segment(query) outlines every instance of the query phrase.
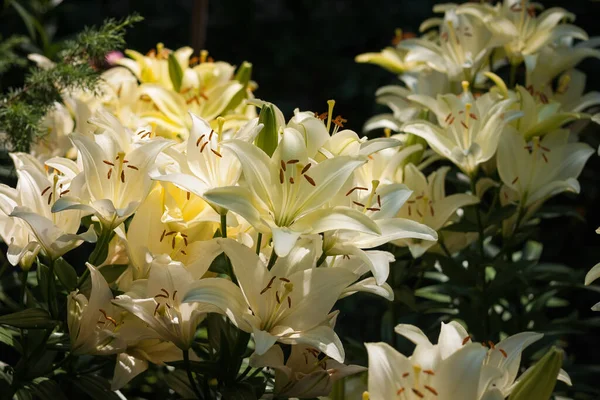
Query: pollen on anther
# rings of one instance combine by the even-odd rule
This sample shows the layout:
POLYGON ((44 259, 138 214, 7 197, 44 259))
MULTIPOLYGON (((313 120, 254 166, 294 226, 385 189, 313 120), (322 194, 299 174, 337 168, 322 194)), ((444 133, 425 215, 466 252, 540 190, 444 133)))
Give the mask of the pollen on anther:
POLYGON ((469 129, 468 125, 463 121, 461 121, 461 125, 466 129, 469 129))
POLYGON ((314 180, 310 176, 304 175, 303 175, 306 180, 313 186, 316 186, 316 184, 314 180))
POLYGON ((106 165, 114 166, 114 163, 104 160, 103 159, 103 163, 108 164, 106 165))
POLYGON ((201 146, 200 151, 202 153, 204 149, 209 142, 208 141, 206 142, 201 146))
POLYGON ((291 282, 290 281, 289 279, 285 278, 280 278, 278 279, 287 283, 291 282))
POLYGON ((380 208, 374 207, 370 207, 372 208, 367 208, 367 210, 372 211, 380 211, 380 208))
POLYGON ((362 207, 366 206, 364 204, 354 201, 353 202, 354 204, 358 206, 362 207))
POLYGON ((288 296, 287 299, 289 309, 290 307, 291 309, 292 304, 291 299, 292 298, 288 296))
POLYGON ((471 340, 471 336, 469 336, 471 335, 467 336, 463 339, 462 344, 463 346, 471 340))
POLYGON ((126 182, 125 181, 125 175, 124 171, 121 171, 121 173, 120 178, 122 183, 126 182))
POLYGON ((288 161, 287 160, 287 164, 295 164, 299 162, 299 160, 297 159, 293 159, 288 161))
POLYGON ((112 169, 109 169, 108 173, 107 174, 107 179, 111 180, 110 179, 112 174, 112 169))
POLYGON ((50 186, 46 187, 41 193, 41 196, 44 196, 47 191, 52 187, 50 186))
POLYGON ((498 349, 498 351, 502 354, 504 358, 507 358, 508 356, 506 351, 502 349, 498 349))
POLYGON ((48 205, 50 205, 52 197, 52 194, 54 193, 51 192, 48 198, 48 205))
POLYGON ((211 149, 211 153, 212 152, 219 157, 223 158, 222 157, 222 155, 217 151, 213 149, 211 149))
POLYGON ((377 195, 377 202, 379 207, 381 207, 381 199, 380 195, 377 195))
POLYGON ((285 173, 286 170, 286 165, 284 161, 282 160, 280 160, 281 168, 285 173))
POLYGON ((408 372, 406 372, 402 374, 402 377, 405 378, 409 376, 411 374, 408 372))
POLYGON ((422 393, 418 390, 414 388, 411 388, 412 392, 420 398, 424 398, 425 397, 423 393, 422 393))
POLYGON ((519 176, 515 177, 511 183, 512 184, 514 184, 518 181, 519 177, 517 177, 519 176))
POLYGON ((423 370, 422 372, 428 375, 432 375, 431 376, 435 375, 434 371, 430 370, 423 370))
POLYGON ((280 183, 283 184, 284 182, 284 172, 281 168, 280 170, 280 175, 279 173, 280 183))
POLYGON ((127 165, 127 169, 128 168, 136 170, 139 170, 139 168, 135 166, 131 165, 127 165))
POLYGON ((276 291, 275 294, 276 300, 278 304, 281 304, 281 301, 280 300, 278 291, 276 291))
POLYGON ((543 153, 542 152, 542 157, 547 164, 548 162, 547 156, 543 153))
POLYGON ((290 177, 289 180, 290 184, 294 184, 294 180, 293 177, 290 177))
POLYGON ((489 341, 487 342, 489 346, 491 349, 495 349, 495 345, 491 340, 487 340, 489 341))
POLYGON ((204 134, 200 136, 196 142, 196 147, 198 147, 200 143, 205 136, 205 134, 204 134))
POLYGON ((211 129, 211 131, 209 137, 209 141, 212 140, 213 134, 214 134, 214 130, 211 129))
POLYGON ((437 396, 438 394, 438 393, 435 389, 430 386, 427 385, 423 385, 425 386, 423 387, 432 393, 437 396))
POLYGON ((369 189, 365 187, 361 187, 357 186, 358 187, 355 187, 348 191, 345 196, 349 196, 351 194, 356 190, 367 190, 369 189))
POLYGON ((446 117, 444 122, 445 122, 447 123, 450 119, 452 117, 452 113, 449 113, 446 117))
POLYGON ((305 174, 311 167, 311 163, 309 163, 301 170, 301 174, 305 174))
POLYGON ((398 395, 402 394, 405 390, 405 388, 400 388, 396 393, 396 395, 398 395))

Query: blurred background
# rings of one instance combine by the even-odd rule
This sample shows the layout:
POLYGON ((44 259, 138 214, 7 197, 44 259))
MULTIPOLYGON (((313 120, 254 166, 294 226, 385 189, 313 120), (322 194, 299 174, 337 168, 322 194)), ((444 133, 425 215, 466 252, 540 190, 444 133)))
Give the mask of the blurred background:
MULTIPOLYGON (((223 60, 237 65, 246 60, 253 64, 253 79, 259 84, 255 96, 274 103, 289 117, 294 108, 323 112, 328 99, 336 99, 336 112, 348 120, 346 127, 360 132, 367 118, 386 110, 376 104, 374 93, 378 87, 398 82, 394 75, 375 66, 355 63, 354 56, 365 52, 378 51, 391 43, 395 28, 417 33, 420 22, 433 16, 432 8, 436 1, 423 0, 115 0, 15 1, 5 0, 0 15, 0 35, 4 38, 19 33, 32 39, 26 50, 39 52, 51 58, 60 50, 62 42, 89 25, 100 25, 105 18, 122 18, 136 11, 146 19, 129 30, 127 37, 128 47, 145 53, 159 42, 172 49, 188 45, 196 50, 207 49, 215 60, 223 60)), ((563 341, 568 357, 566 368, 582 390, 593 392, 597 383, 593 378, 600 376, 600 314, 591 312, 590 307, 600 300, 600 289, 582 287, 584 274, 600 260, 600 236, 594 233, 600 222, 600 159, 593 155, 580 178, 582 190, 579 196, 561 195, 550 204, 548 219, 543 219, 535 239, 544 244, 541 262, 556 267, 567 266, 565 281, 582 283, 561 287, 561 281, 553 280, 566 304, 546 304, 540 318, 553 322, 551 336, 563 341), (573 317, 573 312, 581 323, 560 323, 561 318, 573 317)), ((375 297, 355 296, 341 302, 341 314, 338 320, 340 334, 349 348, 350 360, 365 364, 362 341, 390 340, 393 323, 387 303, 375 297)), ((544 7, 561 6, 577 15, 576 23, 592 36, 600 35, 600 3, 588 0, 542 1, 544 7)), ((421 307, 422 299, 401 300, 397 316, 403 322, 416 324, 426 331, 437 334, 441 313, 421 307)), ((600 60, 587 59, 578 67, 588 74, 588 90, 600 90, 600 60)), ((0 90, 22 85, 24 69, 15 67, 0 76, 0 90)), ((599 126, 592 126, 584 131, 583 140, 598 149, 600 138, 599 126)), ((408 278, 406 286, 417 285, 416 278, 408 278)), ((404 340, 398 339, 400 349, 409 346, 404 340)))

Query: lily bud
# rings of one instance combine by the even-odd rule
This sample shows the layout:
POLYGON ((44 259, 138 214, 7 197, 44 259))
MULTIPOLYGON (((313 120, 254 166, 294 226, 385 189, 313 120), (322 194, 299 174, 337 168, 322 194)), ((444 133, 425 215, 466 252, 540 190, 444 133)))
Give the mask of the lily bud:
POLYGON ((407 147, 415 144, 419 144, 422 146, 422 150, 414 152, 410 155, 404 160, 403 165, 411 163, 415 165, 419 165, 422 159, 423 154, 424 150, 427 146, 426 140, 416 135, 412 134, 407 134, 407 138, 405 143, 405 147, 407 147))
POLYGON ((242 87, 232 98, 225 110, 232 110, 238 107, 241 103, 247 96, 247 91, 248 85, 251 79, 252 71, 252 64, 248 62, 244 61, 237 71, 235 75, 234 80, 238 81, 242 86, 242 87))
POLYGON ((274 152, 278 143, 278 129, 274 106, 270 103, 265 103, 262 108, 259 115, 259 124, 263 124, 264 126, 258 135, 256 141, 256 145, 271 157, 274 152))
POLYGON ((537 364, 525 372, 522 378, 510 395, 509 400, 544 399, 549 399, 554 389, 562 363, 562 352, 554 346, 537 364))

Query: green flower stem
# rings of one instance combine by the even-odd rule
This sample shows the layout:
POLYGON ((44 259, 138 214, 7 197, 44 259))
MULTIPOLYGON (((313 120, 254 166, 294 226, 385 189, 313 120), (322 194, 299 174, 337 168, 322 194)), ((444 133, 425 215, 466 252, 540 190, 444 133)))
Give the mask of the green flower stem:
POLYGON ((262 233, 259 232, 257 237, 256 254, 258 255, 260 254, 262 238, 262 233))
POLYGON ((197 387, 196 382, 193 376, 191 369, 189 358, 189 350, 183 350, 183 358, 184 364, 190 385, 195 394, 198 399, 202 399, 203 397, 197 387))
MULTIPOLYGON (((112 232, 112 230, 105 230, 103 229, 97 242, 94 250, 90 256, 88 262, 96 267, 104 261, 101 257, 104 252, 103 248, 105 248, 109 245, 112 232)), ((88 268, 86 268, 78 280, 77 284, 77 288, 80 288, 88 277, 90 273, 88 268)))
MULTIPOLYGON (((232 282, 237 284, 237 279, 234 273, 232 265, 230 259, 225 255, 224 254, 227 265, 227 272, 230 277, 232 281, 232 282)), ((224 214, 220 216, 221 224, 220 228, 221 232, 221 237, 223 238, 227 238, 227 229, 226 214, 224 214)))

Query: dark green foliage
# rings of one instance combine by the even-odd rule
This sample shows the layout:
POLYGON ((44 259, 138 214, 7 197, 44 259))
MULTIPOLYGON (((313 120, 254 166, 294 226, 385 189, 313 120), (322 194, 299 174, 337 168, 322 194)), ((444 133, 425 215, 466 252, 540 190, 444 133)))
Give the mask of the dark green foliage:
POLYGON ((98 90, 98 85, 100 80, 98 67, 103 61, 104 56, 110 51, 124 47, 124 41, 125 29, 133 23, 141 21, 141 17, 134 15, 119 21, 109 19, 99 28, 87 28, 74 39, 65 42, 64 48, 58 55, 56 64, 48 70, 34 66, 28 71, 23 88, 12 90, 0 100, 0 126, 5 134, 0 145, 5 149, 17 151, 28 151, 31 143, 35 136, 41 134, 40 121, 54 103, 62 99, 62 94, 71 90, 83 90, 94 92, 98 90))
POLYGON ((3 40, 0 36, 0 75, 3 74, 13 67, 24 67, 28 62, 16 51, 28 42, 28 40, 25 36, 15 35, 3 40))

